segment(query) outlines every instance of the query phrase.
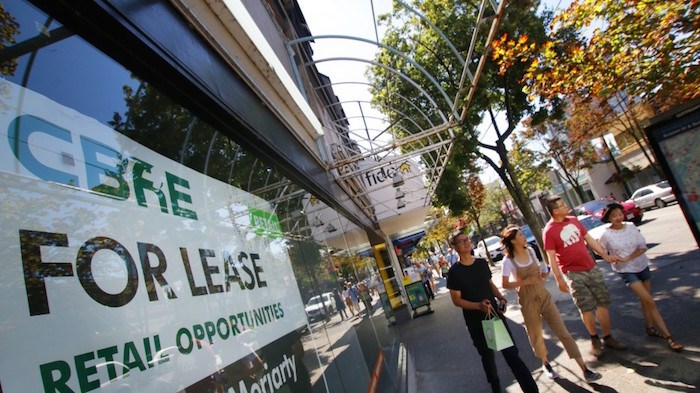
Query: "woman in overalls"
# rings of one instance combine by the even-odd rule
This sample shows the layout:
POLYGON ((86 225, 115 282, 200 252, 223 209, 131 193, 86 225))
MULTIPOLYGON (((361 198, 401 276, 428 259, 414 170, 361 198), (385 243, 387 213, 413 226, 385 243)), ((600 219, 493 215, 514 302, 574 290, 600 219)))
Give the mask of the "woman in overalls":
POLYGON ((544 279, 549 275, 548 265, 540 264, 533 249, 528 246, 526 239, 519 227, 515 225, 510 225, 503 230, 501 235, 505 253, 502 274, 503 278, 502 285, 503 289, 517 289, 519 301, 529 339, 535 354, 543 362, 543 372, 551 379, 560 378, 550 364, 547 357, 548 353, 544 342, 542 321, 544 320, 563 345, 570 358, 574 359, 581 369, 585 380, 591 382, 601 378, 601 374, 588 369, 583 360, 580 351, 571 335, 567 329, 544 283, 544 279))

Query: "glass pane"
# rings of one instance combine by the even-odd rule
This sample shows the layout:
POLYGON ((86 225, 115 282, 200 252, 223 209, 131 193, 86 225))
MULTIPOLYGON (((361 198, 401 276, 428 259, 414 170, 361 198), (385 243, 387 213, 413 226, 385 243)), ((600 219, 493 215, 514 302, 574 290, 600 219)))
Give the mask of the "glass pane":
POLYGON ((4 230, 0 237, 0 259, 7 265, 0 281, 3 332, 0 344, 14 359, 0 364, 3 392, 92 390, 129 388, 133 391, 163 392, 255 389, 275 377, 291 392, 361 391, 369 385, 369 370, 379 348, 373 317, 341 317, 334 293, 341 294, 349 277, 354 284, 371 277, 373 259, 351 266, 347 276, 339 275, 333 262, 333 251, 312 236, 313 226, 301 212, 302 200, 310 195, 280 175, 277 169, 245 151, 214 128, 26 2, 16 1, 3 6, 7 14, 2 54, 17 53, 0 66, 4 78, 0 83, 0 209, 4 230), (324 299, 323 316, 310 318, 307 303, 318 295, 324 299), (38 46, 26 45, 27 41, 48 34, 55 39, 38 46))

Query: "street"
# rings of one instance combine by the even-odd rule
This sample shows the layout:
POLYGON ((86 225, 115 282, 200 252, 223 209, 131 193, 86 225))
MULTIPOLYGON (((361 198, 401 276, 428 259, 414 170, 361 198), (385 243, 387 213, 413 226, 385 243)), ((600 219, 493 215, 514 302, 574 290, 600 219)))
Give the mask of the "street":
POLYGON ((641 232, 647 241, 649 248, 647 254, 651 260, 660 255, 666 258, 675 254, 684 254, 698 247, 689 229, 686 221, 678 204, 673 204, 663 208, 646 211, 644 215, 644 219, 639 226, 641 232))
MULTIPOLYGON (((552 276, 546 284, 552 295, 568 329, 576 340, 586 362, 604 377, 599 381, 589 384, 581 379, 579 369, 546 327, 545 334, 550 361, 562 377, 551 381, 541 372, 541 365, 529 345, 515 291, 507 291, 509 325, 523 360, 530 367, 541 392, 664 392, 668 391, 687 392, 700 390, 700 337, 697 333, 700 311, 700 252, 678 205, 674 204, 664 208, 647 211, 639 228, 650 248, 648 254, 652 262, 654 298, 661 314, 675 338, 686 347, 681 353, 673 353, 663 340, 650 338, 646 334, 638 300, 606 263, 597 261, 604 272, 613 303, 610 308, 613 334, 629 346, 625 351, 606 350, 599 359, 589 354, 590 341, 575 306, 568 293, 560 293, 552 276)), ((461 312, 452 305, 444 280, 439 279, 437 299, 433 303, 434 315, 410 321, 401 327, 401 334, 411 359, 409 370, 409 392, 490 392, 480 360, 467 334, 461 312)), ((521 391, 501 356, 497 356, 499 375, 508 392, 521 391)), ((500 263, 492 270, 495 284, 500 285, 500 263)))

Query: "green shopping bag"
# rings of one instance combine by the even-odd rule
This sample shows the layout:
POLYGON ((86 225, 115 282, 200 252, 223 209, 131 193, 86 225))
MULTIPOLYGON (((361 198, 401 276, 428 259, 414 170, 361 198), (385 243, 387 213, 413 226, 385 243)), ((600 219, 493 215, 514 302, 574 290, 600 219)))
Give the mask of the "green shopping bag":
POLYGON ((514 345, 513 341, 508 332, 503 321, 494 313, 489 315, 493 317, 482 321, 483 332, 487 343, 488 348, 498 351, 508 348, 514 345))

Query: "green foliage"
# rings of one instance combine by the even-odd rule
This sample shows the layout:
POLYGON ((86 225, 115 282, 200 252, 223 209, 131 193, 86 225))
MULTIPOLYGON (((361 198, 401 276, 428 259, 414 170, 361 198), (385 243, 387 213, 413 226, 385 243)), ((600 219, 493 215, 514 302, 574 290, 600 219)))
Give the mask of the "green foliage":
POLYGON ((586 126, 578 115, 565 122, 560 120, 548 120, 535 125, 529 121, 525 122, 526 127, 519 137, 538 143, 542 151, 542 155, 549 157, 557 165, 551 169, 559 170, 576 191, 582 201, 586 199, 578 180, 581 172, 589 167, 599 159, 589 140, 593 137, 589 133, 592 129, 586 126), (580 125, 572 129, 566 125, 576 123, 576 118, 580 125))
POLYGON ((435 207, 432 211, 435 221, 431 227, 426 232, 426 234, 417 245, 414 255, 415 258, 427 258, 432 250, 435 246, 448 246, 449 238, 454 231, 458 220, 454 217, 448 216, 435 207))
POLYGON ((700 46, 700 4, 697 0, 685 1, 651 0, 575 0, 568 9, 554 18, 548 40, 544 44, 529 40, 528 36, 514 35, 498 42, 499 50, 495 51, 494 57, 503 69, 508 69, 512 63, 527 64, 528 70, 522 81, 529 93, 547 99, 556 99, 576 95, 590 101, 594 99, 609 99, 620 92, 629 97, 643 97, 649 101, 684 101, 700 96, 700 77, 698 57, 700 46))
MULTIPOLYGON (((148 83, 133 77, 137 83, 134 88, 128 85, 123 86, 124 98, 127 110, 123 114, 115 113, 109 124, 117 131, 173 160, 211 177, 241 189, 252 192, 266 201, 279 199, 280 188, 268 186, 285 180, 282 173, 275 167, 268 165, 256 156, 246 152, 237 144, 148 83)), ((285 215, 302 207, 297 199, 290 198, 272 208, 280 219, 284 231, 290 231, 289 226, 297 221, 284 220, 285 215)), ((287 192, 292 193, 297 186, 288 185, 287 192)))
MULTIPOLYGON (((481 219, 483 227, 501 228, 505 225, 507 221, 506 217, 501 210, 501 204, 509 197, 506 191, 498 181, 487 184, 485 187, 485 196, 481 219)), ((491 233, 488 234, 490 237, 491 233)))
POLYGON ((539 190, 546 190, 551 188, 551 183, 547 175, 550 159, 546 154, 541 154, 530 149, 527 146, 528 139, 524 138, 520 135, 516 135, 513 140, 513 144, 510 154, 511 161, 517 178, 522 187, 524 193, 528 196, 539 190))
MULTIPOLYGON (((0 50, 1 50, 16 43, 15 37, 19 32, 19 24, 13 16, 5 9, 4 4, 0 3, 0 50)), ((14 75, 17 64, 17 59, 13 58, 0 63, 0 74, 5 75, 14 75)))
MULTIPOLYGON (((436 190, 434 204, 448 206, 453 212, 462 213, 469 208, 469 199, 464 187, 462 174, 475 172, 477 158, 486 158, 478 149, 479 143, 475 126, 481 122, 482 113, 487 110, 505 110, 508 121, 507 129, 499 131, 499 141, 492 149, 500 149, 499 154, 502 162, 508 160, 503 142, 508 138, 524 115, 533 111, 531 104, 518 84, 528 64, 515 64, 502 74, 496 65, 487 63, 479 83, 479 87, 462 126, 455 130, 457 134, 450 161, 446 166, 441 181, 436 190)), ((382 107, 399 108, 421 123, 421 128, 429 128, 430 123, 424 119, 426 114, 433 124, 440 124, 445 121, 439 115, 460 117, 452 112, 452 101, 444 99, 441 91, 420 70, 405 59, 387 50, 381 50, 374 60, 405 74, 426 90, 435 103, 400 76, 381 66, 373 66, 367 74, 372 85, 373 100, 382 107), (399 94, 410 99, 422 112, 405 105, 400 99, 399 94)), ((463 66, 444 39, 431 27, 414 14, 395 3, 392 15, 383 15, 379 20, 388 27, 383 43, 404 53, 428 71, 450 98, 465 93, 457 91, 463 66)), ((453 0, 432 0, 420 2, 415 1, 411 4, 438 28, 454 45, 461 56, 465 57, 468 52, 469 39, 473 34, 475 28, 480 29, 480 37, 486 37, 490 24, 484 23, 476 26, 478 7, 474 4, 453 0)), ((516 35, 524 33, 538 42, 546 40, 544 18, 535 14, 538 1, 516 0, 509 3, 500 25, 501 34, 516 35)), ((466 60, 473 72, 479 57, 485 48, 483 41, 477 42, 472 58, 466 60)), ((496 168, 510 190, 516 190, 507 168, 496 168)), ((388 112, 389 119, 396 121, 396 114, 388 112)), ((395 136, 403 136, 402 131, 392 130, 395 136)), ((520 203, 524 198, 516 198, 516 203, 520 203)), ((498 166, 492 161, 486 161, 493 166, 498 166)))

